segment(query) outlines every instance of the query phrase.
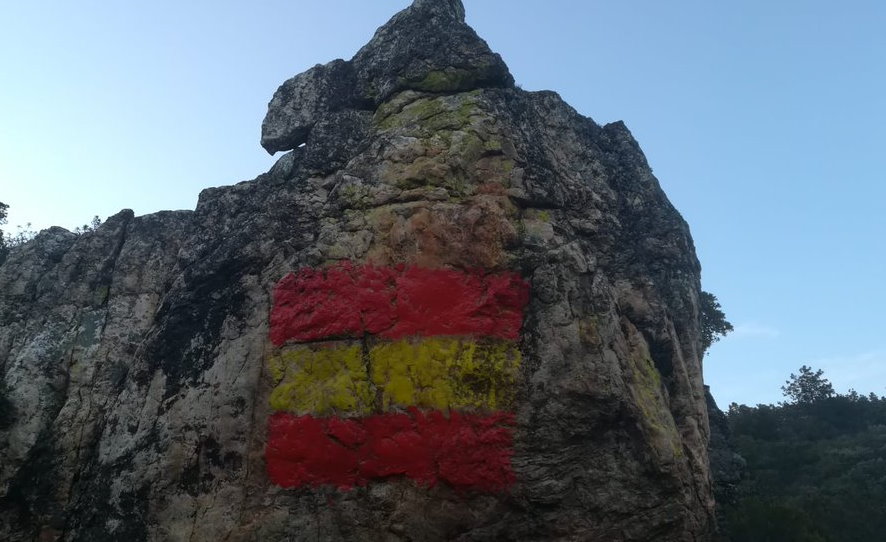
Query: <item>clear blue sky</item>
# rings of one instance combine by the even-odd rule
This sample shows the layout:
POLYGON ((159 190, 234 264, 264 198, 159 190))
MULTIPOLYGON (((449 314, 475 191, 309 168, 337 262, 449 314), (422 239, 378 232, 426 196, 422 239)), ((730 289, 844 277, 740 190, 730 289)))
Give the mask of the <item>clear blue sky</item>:
MULTIPOLYGON (((554 89, 582 113, 602 123, 623 119, 638 139, 664 189, 691 226, 703 268, 703 287, 718 296, 737 332, 713 347, 705 363, 706 378, 720 404, 780 401, 782 382, 803 363, 824 369, 839 391, 886 392, 886 1, 744 0, 738 2, 587 0, 465 0, 469 22, 505 59, 524 90, 554 89)), ((200 189, 254 178, 274 161, 259 146, 260 124, 272 93, 282 81, 314 64, 352 55, 406 0, 193 1, 111 2, 38 1, 3 3, 0 12, 0 200, 10 205, 10 226, 31 222, 37 230, 54 224, 72 228, 98 214, 103 218, 127 207, 141 214, 164 209, 193 209, 200 189)))

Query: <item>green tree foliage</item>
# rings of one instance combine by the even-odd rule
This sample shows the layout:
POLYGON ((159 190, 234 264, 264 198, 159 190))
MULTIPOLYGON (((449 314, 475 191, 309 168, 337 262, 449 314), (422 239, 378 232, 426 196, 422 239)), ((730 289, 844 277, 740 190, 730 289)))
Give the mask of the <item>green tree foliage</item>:
POLYGON ((785 397, 788 397, 794 403, 812 403, 820 400, 829 398, 835 395, 834 389, 829 380, 823 377, 823 370, 814 371, 810 367, 803 365, 800 369, 798 374, 791 374, 790 377, 781 388, 785 397))
MULTIPOLYGON (((29 222, 25 227, 17 226, 17 233, 14 235, 5 233, 0 230, 0 264, 2 264, 11 248, 23 244, 36 236, 36 232, 31 230, 31 225, 29 222)), ((0 202, 0 226, 7 224, 8 205, 4 203, 0 202)))
POLYGON ((872 394, 865 396, 852 391, 845 395, 836 394, 822 372, 804 366, 798 375, 792 375, 786 387, 799 392, 792 403, 752 407, 730 404, 728 418, 736 450, 747 460, 748 476, 740 483, 738 503, 724 508, 726 533, 732 541, 854 541, 883 540, 886 532, 886 439, 886 398, 872 394))
POLYGON ((811 517, 803 510, 774 501, 751 497, 743 500, 730 515, 730 539, 734 542, 825 542, 829 540, 817 527, 811 517))
POLYGON ((733 325, 727 321, 724 313, 719 302, 715 296, 708 292, 702 291, 699 299, 700 305, 700 319, 702 339, 702 348, 705 353, 712 344, 733 330, 733 325))
POLYGON ((16 235, 8 234, 6 236, 5 243, 8 248, 19 246, 33 239, 37 234, 37 232, 31 229, 31 223, 27 223, 24 227, 20 225, 16 226, 17 230, 16 235))
POLYGON ((83 233, 93 232, 101 225, 102 221, 97 214, 95 215, 89 224, 85 224, 79 227, 75 228, 74 233, 78 234, 85 234, 83 233))

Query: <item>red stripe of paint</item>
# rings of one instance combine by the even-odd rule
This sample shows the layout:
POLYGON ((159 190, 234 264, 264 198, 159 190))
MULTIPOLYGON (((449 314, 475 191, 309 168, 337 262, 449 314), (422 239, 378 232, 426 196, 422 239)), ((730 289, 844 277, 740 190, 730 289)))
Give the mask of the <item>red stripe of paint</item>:
POLYGON ((511 468, 513 413, 498 413, 484 416, 452 413, 448 417, 437 411, 426 413, 411 409, 410 413, 383 414, 357 419, 323 418, 276 413, 269 420, 269 438, 266 450, 267 470, 272 482, 283 487, 333 485, 343 488, 366 485, 370 481, 395 476, 405 476, 429 487, 442 482, 460 489, 472 489, 489 492, 502 490, 513 484, 515 478, 511 468))
POLYGON ((512 340, 518 340, 525 305, 528 301, 528 283, 513 271, 486 275, 480 270, 466 272, 448 269, 431 269, 401 266, 394 268, 343 264, 325 269, 303 269, 297 274, 288 274, 275 287, 270 334, 272 342, 279 346, 288 340, 305 341, 362 335, 368 333, 391 339, 420 335, 457 335, 486 336, 512 340))

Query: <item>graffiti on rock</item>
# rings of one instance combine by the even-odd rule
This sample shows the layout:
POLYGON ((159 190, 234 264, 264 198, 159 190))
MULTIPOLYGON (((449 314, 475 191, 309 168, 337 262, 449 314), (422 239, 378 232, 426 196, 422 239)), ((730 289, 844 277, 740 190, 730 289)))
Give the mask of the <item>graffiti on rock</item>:
POLYGON ((333 485, 346 489, 394 476, 405 476, 421 484, 432 486, 442 481, 456 488, 492 492, 506 488, 515 481, 510 462, 512 444, 513 414, 497 413, 485 416, 450 412, 448 416, 438 411, 422 412, 414 408, 405 413, 387 413, 358 418, 295 416, 284 413, 274 413, 269 423, 269 438, 266 454, 270 479, 282 487, 297 487, 305 485, 333 485))
POLYGON ((403 266, 385 267, 346 263, 323 269, 306 269, 285 276, 275 288, 270 337, 276 348, 267 365, 275 385, 269 399, 272 408, 266 457, 269 479, 281 487, 332 485, 345 489, 400 475, 425 485, 444 483, 456 488, 490 492, 504 490, 516 480, 511 468, 514 421, 513 411, 521 359, 517 344, 525 306, 529 300, 528 284, 516 272, 489 273, 403 266))
POLYGON ((485 274, 480 270, 466 272, 448 269, 431 269, 405 266, 391 267, 359 266, 345 264, 323 269, 304 269, 296 274, 289 274, 280 281, 274 291, 274 305, 271 315, 271 340, 277 347, 289 340, 299 342, 348 337, 360 338, 367 334, 387 339, 397 339, 413 336, 478 336, 517 340, 522 323, 522 309, 528 301, 528 285, 518 274, 509 272, 485 274))

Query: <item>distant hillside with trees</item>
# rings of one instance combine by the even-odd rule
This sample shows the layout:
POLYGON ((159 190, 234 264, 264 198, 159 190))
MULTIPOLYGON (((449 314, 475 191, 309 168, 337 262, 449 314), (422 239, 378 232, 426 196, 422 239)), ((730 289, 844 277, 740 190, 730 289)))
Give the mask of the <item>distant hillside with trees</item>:
POLYGON ((740 483, 736 503, 724 506, 724 535, 736 542, 846 541, 850 542, 886 540, 886 399, 873 393, 862 395, 852 390, 845 394, 837 394, 822 372, 804 366, 782 386, 787 401, 777 405, 760 405, 753 407, 732 403, 727 414, 734 446, 747 462, 748 470, 745 479, 740 483))

